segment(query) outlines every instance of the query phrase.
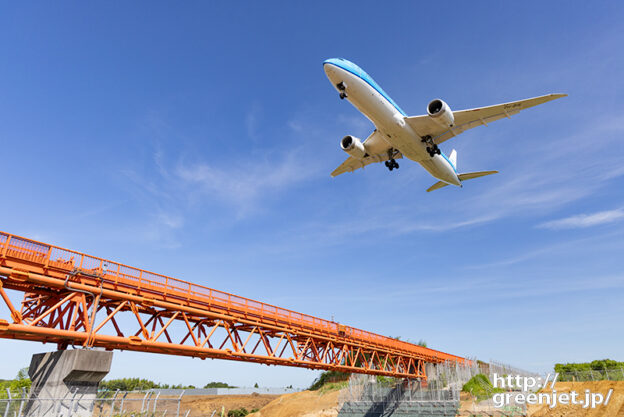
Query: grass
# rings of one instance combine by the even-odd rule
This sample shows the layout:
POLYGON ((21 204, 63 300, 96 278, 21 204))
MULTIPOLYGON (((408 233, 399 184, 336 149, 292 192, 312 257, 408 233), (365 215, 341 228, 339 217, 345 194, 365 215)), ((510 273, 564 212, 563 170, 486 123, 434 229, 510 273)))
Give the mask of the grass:
POLYGON ((337 390, 339 390, 347 387, 348 385, 348 381, 341 381, 337 382, 329 382, 325 384, 319 389, 318 390, 320 394, 323 394, 337 390))
POLYGON ((330 383, 346 381, 350 378, 350 374, 337 371, 325 371, 316 379, 309 388, 311 391, 318 390, 324 386, 330 383))

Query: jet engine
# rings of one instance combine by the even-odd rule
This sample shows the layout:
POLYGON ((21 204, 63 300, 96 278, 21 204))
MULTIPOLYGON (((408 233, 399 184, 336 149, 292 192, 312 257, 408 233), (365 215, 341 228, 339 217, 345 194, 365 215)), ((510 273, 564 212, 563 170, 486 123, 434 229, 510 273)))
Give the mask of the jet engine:
POLYGON ((437 124, 446 128, 453 127, 454 125, 454 118, 453 113, 447 103, 440 99, 434 99, 428 104, 427 109, 428 114, 437 124))
POLYGON ((340 142, 340 145, 342 149, 351 156, 356 157, 354 158, 360 159, 364 158, 367 153, 363 143, 356 137, 349 135, 343 138, 340 142))

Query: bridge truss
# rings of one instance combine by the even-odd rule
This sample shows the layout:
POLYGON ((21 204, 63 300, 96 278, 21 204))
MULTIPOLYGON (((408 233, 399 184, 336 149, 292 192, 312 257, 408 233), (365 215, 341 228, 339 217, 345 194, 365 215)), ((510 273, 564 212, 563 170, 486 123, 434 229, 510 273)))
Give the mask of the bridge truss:
POLYGON ((27 340, 57 344, 61 350, 69 346, 92 347, 230 360, 397 377, 426 379, 425 364, 446 362, 469 363, 466 359, 322 319, 121 264, 6 233, 0 232, 0 297, 4 302, 6 313, 0 310, 0 338, 27 340), (21 304, 16 304, 9 295, 10 290, 22 293, 21 304))

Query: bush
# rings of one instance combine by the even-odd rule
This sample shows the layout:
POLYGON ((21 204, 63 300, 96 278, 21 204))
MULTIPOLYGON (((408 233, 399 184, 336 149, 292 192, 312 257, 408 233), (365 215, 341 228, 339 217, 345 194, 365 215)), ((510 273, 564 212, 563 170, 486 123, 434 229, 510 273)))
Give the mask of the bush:
POLYGON ((477 374, 470 379, 462 388, 462 391, 467 392, 471 394, 477 398, 477 402, 491 398, 494 393, 503 392, 504 390, 500 388, 494 388, 492 384, 487 376, 483 374, 477 374))
POLYGON ((248 415, 250 413, 244 408, 240 408, 238 409, 233 409, 228 411, 227 416, 230 417, 244 417, 248 415))

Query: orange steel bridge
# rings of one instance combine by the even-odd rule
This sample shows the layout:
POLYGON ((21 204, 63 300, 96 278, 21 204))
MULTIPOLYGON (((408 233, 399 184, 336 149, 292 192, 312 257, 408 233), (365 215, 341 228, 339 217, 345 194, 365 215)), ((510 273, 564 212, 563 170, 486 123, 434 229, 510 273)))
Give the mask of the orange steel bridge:
POLYGON ((58 344, 59 349, 75 346, 127 350, 196 357, 233 360, 266 364, 421 379, 426 380, 425 363, 459 362, 470 363, 466 359, 340 324, 132 267, 6 233, 0 232, 0 295, 7 309, 0 309, 0 338, 27 340, 58 344), (16 305, 6 290, 20 291, 21 305, 16 305))

